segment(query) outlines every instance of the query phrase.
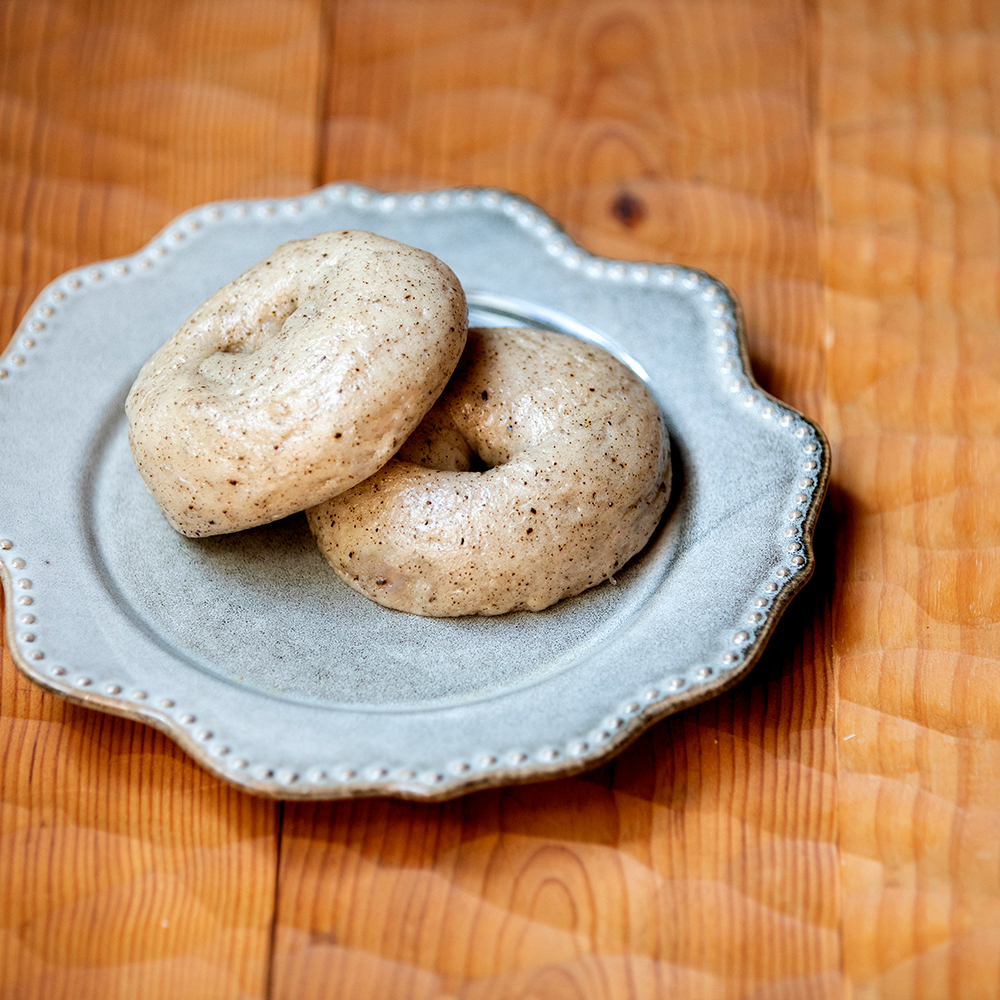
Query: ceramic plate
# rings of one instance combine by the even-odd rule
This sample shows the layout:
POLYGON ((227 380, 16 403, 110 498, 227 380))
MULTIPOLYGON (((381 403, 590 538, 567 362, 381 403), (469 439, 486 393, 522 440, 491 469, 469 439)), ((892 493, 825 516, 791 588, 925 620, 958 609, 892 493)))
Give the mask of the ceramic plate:
POLYGON ((632 741, 650 722, 729 687, 753 665, 784 607, 813 571, 812 529, 826 485, 829 451, 820 431, 798 413, 764 393, 750 375, 739 309, 724 285, 693 269, 599 259, 579 248, 538 207, 502 191, 476 189, 400 195, 337 184, 300 199, 213 204, 184 214, 137 255, 66 273, 40 295, 0 362, 0 544, 11 650, 22 671, 45 687, 84 705, 150 722, 171 736, 204 766, 248 791, 287 799, 381 794, 438 800, 478 787, 567 774, 593 766, 632 741), (425 619, 378 607, 342 584, 319 556, 302 515, 244 533, 199 540, 183 538, 168 526, 131 465, 123 401, 142 363, 206 297, 284 241, 343 227, 370 230, 429 250, 453 267, 467 291, 473 325, 538 325, 597 342, 626 362, 646 381, 662 409, 672 440, 675 485, 668 513, 648 546, 615 580, 540 613, 515 613, 493 618, 425 619))

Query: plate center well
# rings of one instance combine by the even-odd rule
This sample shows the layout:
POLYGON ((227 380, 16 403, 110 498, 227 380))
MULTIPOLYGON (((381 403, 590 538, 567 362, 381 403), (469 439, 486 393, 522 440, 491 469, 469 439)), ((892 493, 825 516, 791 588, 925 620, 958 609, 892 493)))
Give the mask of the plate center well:
POLYGON ((427 619, 382 608, 345 586, 322 558, 301 513, 263 528, 205 539, 186 539, 170 527, 133 467, 123 414, 110 414, 107 432, 95 455, 89 503, 92 538, 106 586, 137 629, 171 655, 195 667, 281 699, 344 707, 422 708, 497 696, 567 668, 613 637, 641 607, 660 576, 654 548, 617 577, 617 585, 606 584, 540 613, 518 613, 486 618, 427 619))

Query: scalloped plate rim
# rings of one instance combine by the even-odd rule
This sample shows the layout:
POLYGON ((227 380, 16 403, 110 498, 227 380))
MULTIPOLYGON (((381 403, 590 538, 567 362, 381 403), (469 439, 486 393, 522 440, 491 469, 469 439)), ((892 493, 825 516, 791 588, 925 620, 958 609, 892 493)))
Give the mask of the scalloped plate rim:
MULTIPOLYGON (((165 733, 207 770, 242 790, 279 799, 330 799, 374 795, 386 795, 424 801, 439 801, 482 788, 563 777, 596 767, 621 751, 657 720, 717 695, 742 679, 759 659, 781 615, 814 572, 815 559, 812 536, 829 480, 830 448, 821 428, 798 411, 761 389, 750 368, 743 315, 735 296, 721 283, 697 269, 680 265, 614 260, 593 255, 571 240, 555 220, 525 197, 495 188, 465 187, 413 192, 381 192, 356 184, 335 182, 299 196, 210 202, 181 213, 134 254, 72 269, 50 282, 31 305, 0 359, 5 379, 20 342, 32 334, 32 319, 58 287, 103 269, 141 266, 180 230, 202 224, 205 213, 239 210, 274 214, 312 199, 348 201, 392 200, 394 205, 424 199, 419 208, 433 211, 443 195, 451 208, 458 199, 491 199, 494 207, 511 215, 530 215, 534 233, 559 248, 558 254, 578 256, 577 268, 599 264, 602 275, 619 268, 622 274, 669 270, 717 289, 732 312, 739 363, 732 376, 743 380, 748 391, 779 408, 807 430, 816 444, 814 482, 800 522, 801 563, 780 586, 763 622, 743 650, 737 666, 673 694, 663 695, 636 710, 597 747, 591 747, 576 757, 504 767, 498 760, 487 769, 439 777, 441 782, 421 782, 418 777, 358 776, 345 780, 283 782, 280 777, 262 779, 230 768, 166 711, 75 686, 47 673, 17 639, 16 606, 19 591, 6 559, 0 560, 0 571, 6 598, 8 647, 17 666, 30 680, 72 702, 149 724, 165 733)), ((170 253, 183 252, 183 247, 170 247, 170 253)), ((0 549, 11 548, 3 539, 0 549)))

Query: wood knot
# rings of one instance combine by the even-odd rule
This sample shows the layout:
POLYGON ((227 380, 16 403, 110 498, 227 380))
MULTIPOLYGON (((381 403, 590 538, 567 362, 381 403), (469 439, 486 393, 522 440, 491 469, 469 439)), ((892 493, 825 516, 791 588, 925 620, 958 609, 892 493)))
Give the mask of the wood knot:
POLYGON ((640 198, 628 191, 622 191, 613 202, 610 209, 612 216, 627 228, 634 228, 646 218, 647 210, 646 205, 640 198))

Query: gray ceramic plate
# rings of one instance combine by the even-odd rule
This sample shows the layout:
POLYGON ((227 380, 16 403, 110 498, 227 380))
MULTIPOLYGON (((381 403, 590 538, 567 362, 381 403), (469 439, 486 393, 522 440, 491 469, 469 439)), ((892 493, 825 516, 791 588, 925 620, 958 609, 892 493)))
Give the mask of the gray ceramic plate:
POLYGON ((816 426, 760 390, 749 372, 739 309, 723 285, 693 269, 597 259, 579 248, 536 206, 504 192, 477 189, 394 195, 338 184, 299 199, 211 205, 188 212, 136 255, 71 272, 54 282, 33 306, 0 363, 0 543, 12 653, 27 676, 73 701, 152 723, 175 739, 204 766, 249 791, 290 799, 379 794, 438 800, 473 788, 577 772, 610 757, 656 719, 724 690, 752 667, 784 607, 812 572, 811 531, 827 483, 828 447, 816 426), (544 612, 446 620, 424 619, 377 607, 342 584, 320 558, 301 514, 253 532, 202 540, 184 539, 168 526, 134 471, 127 448, 123 401, 140 365, 208 295, 286 240, 338 228, 365 228, 432 251, 454 268, 468 293, 473 324, 543 326, 597 341, 627 362, 646 380, 664 412, 673 443, 674 491, 668 514, 648 547, 615 580, 544 612))

